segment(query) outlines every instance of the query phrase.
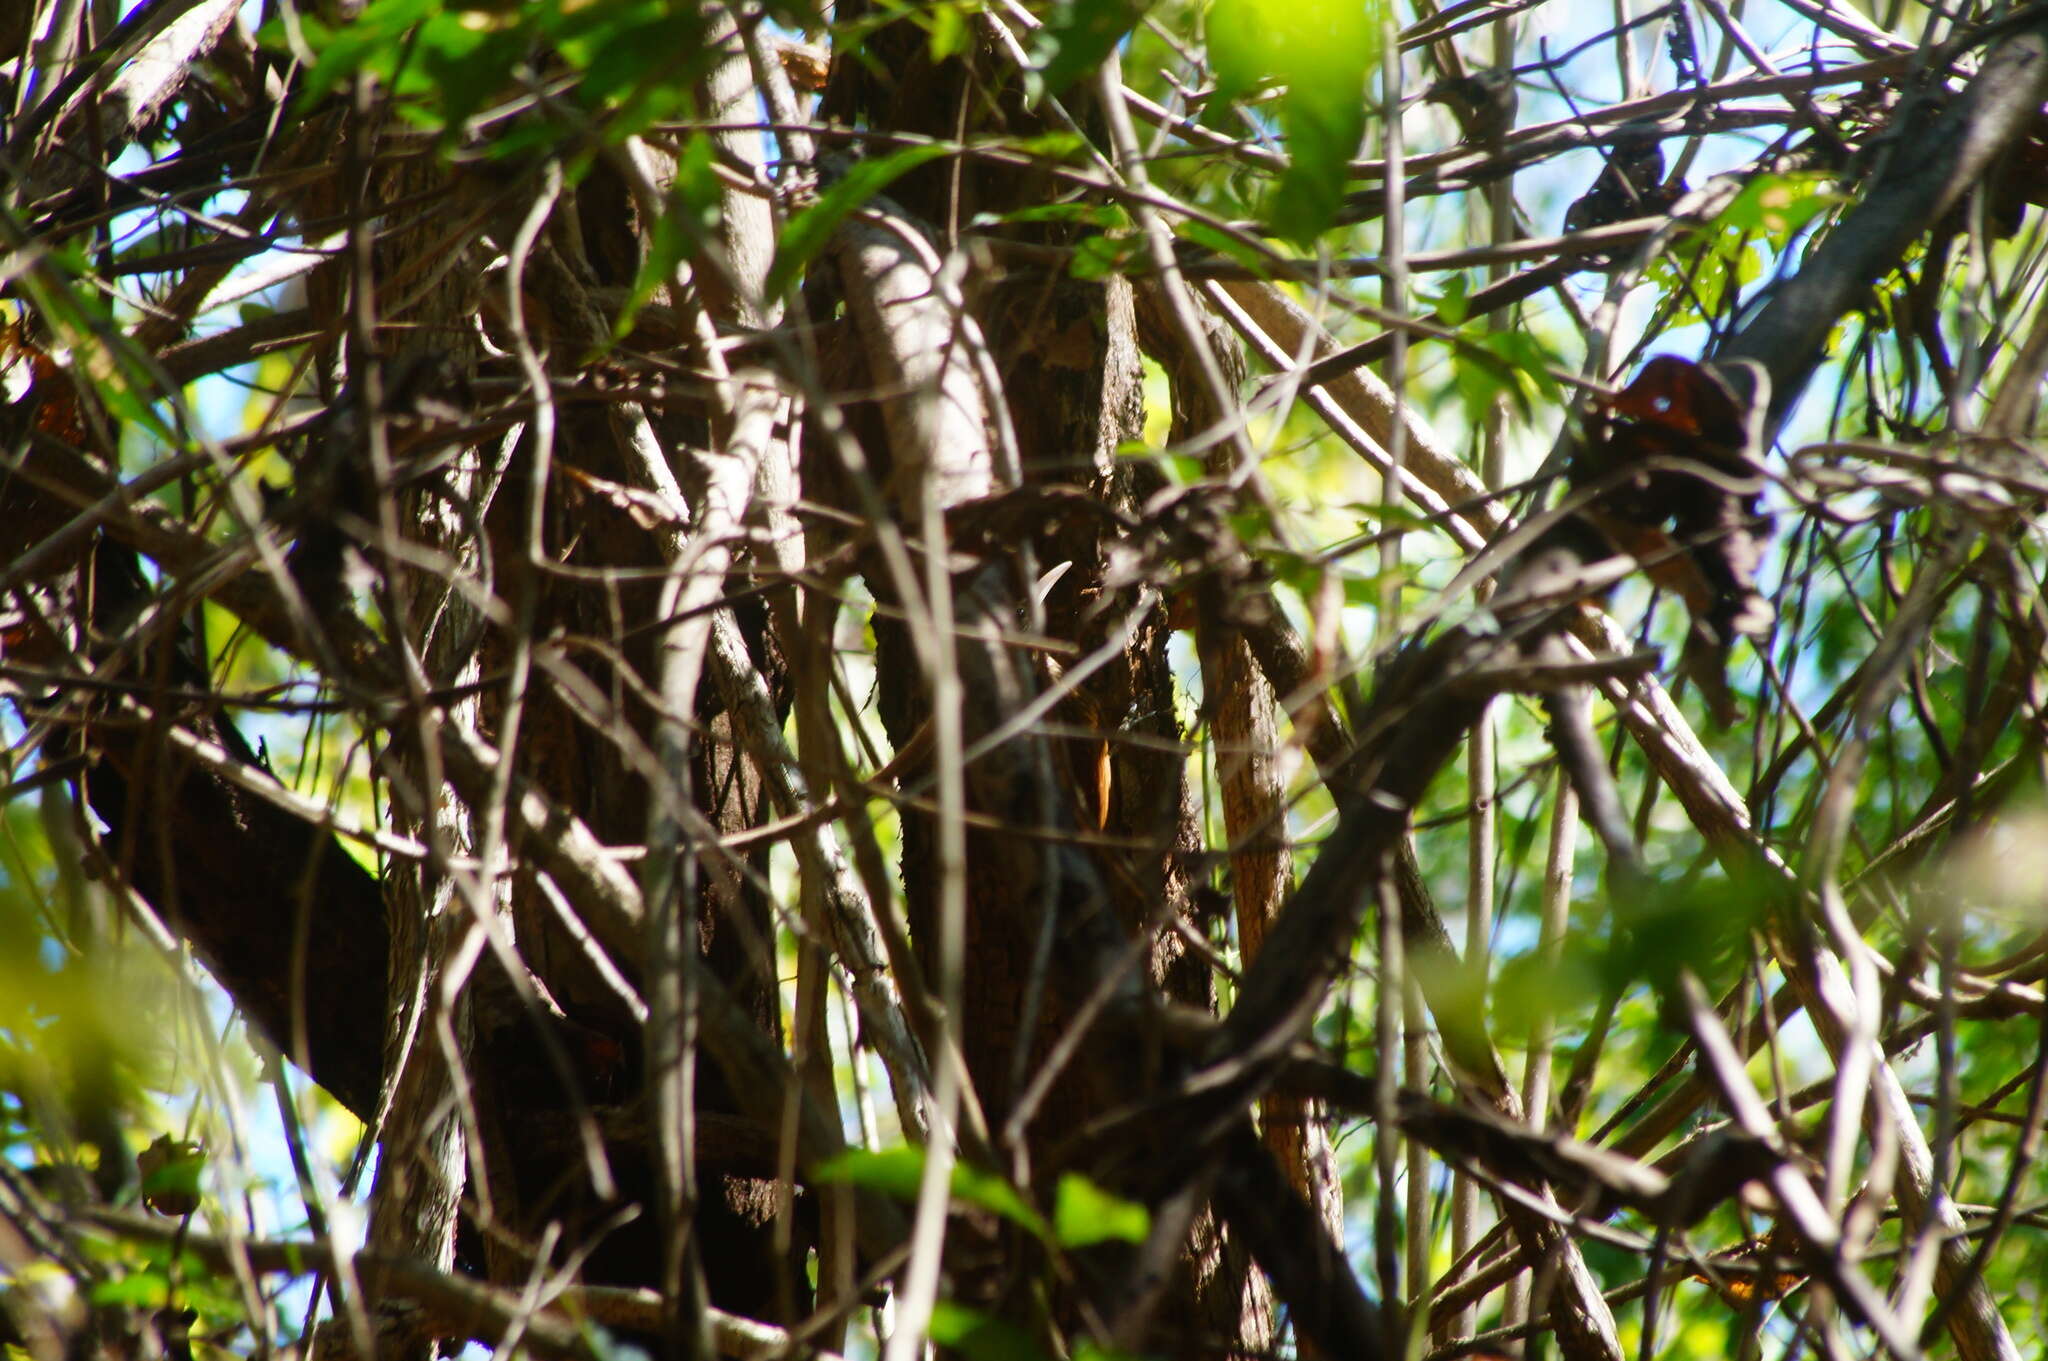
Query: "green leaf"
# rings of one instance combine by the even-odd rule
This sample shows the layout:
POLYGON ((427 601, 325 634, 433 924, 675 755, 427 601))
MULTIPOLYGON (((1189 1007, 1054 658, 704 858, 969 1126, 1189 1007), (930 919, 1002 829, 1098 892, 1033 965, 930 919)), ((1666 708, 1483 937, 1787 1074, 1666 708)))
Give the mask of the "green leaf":
POLYGON ((1274 231, 1299 243, 1311 239, 1331 225, 1346 188, 1346 165, 1359 148, 1365 130, 1367 81, 1378 60, 1381 0, 1217 0, 1210 14, 1207 49, 1217 82, 1208 108, 1215 113, 1256 87, 1275 81, 1285 87, 1277 109, 1291 160, 1266 208, 1274 231))
MULTIPOLYGON (((571 134, 570 126, 554 119, 538 115, 528 115, 507 126, 495 135, 483 150, 488 159, 505 164, 520 165, 537 155, 543 155, 560 146, 571 134)), ((566 168, 572 182, 579 178, 575 166, 566 168)))
POLYGON ((1479 336, 1472 335, 1452 347, 1451 368, 1454 385, 1470 420, 1476 421, 1504 395, 1513 403, 1518 414, 1525 418, 1531 414, 1526 394, 1511 366, 1504 362, 1485 345, 1479 336))
POLYGON ((1404 568, 1397 567, 1390 572, 1376 572, 1361 574, 1340 574, 1338 578, 1346 604, 1353 607, 1377 609, 1390 586, 1397 590, 1406 583, 1407 573, 1404 568))
MULTIPOLYGON (((310 14, 300 16, 300 31, 315 56, 295 108, 301 114, 332 89, 364 71, 376 76, 393 95, 410 96, 397 110, 409 121, 424 128, 452 131, 487 100, 509 85, 513 72, 532 47, 531 16, 534 11, 478 0, 446 6, 431 0, 377 0, 352 21, 332 28, 310 14)), ((269 47, 287 46, 283 23, 274 21, 258 35, 269 47)))
POLYGON ((579 70, 588 70, 607 47, 614 45, 625 35, 661 21, 667 10, 661 0, 599 0, 595 3, 552 3, 534 7, 537 26, 564 59, 579 70))
POLYGON ((1560 361, 1530 330, 1508 329, 1482 333, 1479 344, 1510 367, 1515 376, 1523 402, 1541 400, 1555 405, 1563 402, 1563 391, 1550 369, 1560 361))
POLYGON ((1289 588, 1306 601, 1315 599, 1325 577, 1327 566, 1315 558, 1299 553, 1273 548, 1255 550, 1257 558, 1275 580, 1289 588))
POLYGON ((1679 883, 1654 883, 1648 892, 1615 901, 1615 926, 1599 962, 1609 982, 1648 980, 1662 991, 1682 968, 1691 969, 1715 991, 1730 985, 1743 967, 1745 947, 1751 932, 1761 924, 1774 887, 1760 871, 1737 878, 1711 875, 1679 883))
POLYGON ((1681 325, 1719 314, 1729 288, 1740 270, 1739 257, 1753 254, 1754 243, 1738 230, 1722 236, 1703 231, 1684 233, 1650 264, 1645 276, 1660 289, 1673 311, 1671 325, 1681 325))
POLYGON ((1010 225, 1051 222, 1073 223, 1107 229, 1124 229, 1130 226, 1129 214, 1119 205, 1081 202, 1065 202, 1030 206, 999 213, 979 212, 972 220, 972 226, 983 227, 1001 224, 1010 225))
POLYGON ((1151 462, 1176 486, 1185 486, 1203 481, 1208 472, 1202 456, 1171 452, 1145 440, 1122 440, 1116 448, 1116 457, 1151 462))
POLYGON ((91 1299, 98 1305, 149 1308, 161 1306, 168 1297, 169 1283, 164 1275, 151 1271, 142 1271, 109 1278, 94 1285, 90 1293, 91 1299))
POLYGON ((1060 95, 1076 80, 1098 67, 1134 27, 1147 6, 1142 0, 1061 0, 1053 6, 1044 26, 1036 33, 1032 52, 1034 97, 1060 95))
POLYGON ((1522 330, 1488 331, 1474 324, 1465 328, 1452 348, 1451 365, 1454 385, 1470 417, 1475 420, 1504 395, 1525 420, 1533 415, 1537 401, 1560 405, 1564 395, 1549 368, 1557 359, 1533 334, 1522 330))
POLYGON ((67 370, 72 380, 88 386, 117 422, 140 427, 167 445, 179 445, 179 438, 154 409, 157 387, 154 376, 137 362, 131 346, 120 338, 120 330, 100 294, 77 283, 91 272, 83 241, 73 240, 46 248, 47 270, 31 270, 21 274, 17 286, 27 293, 72 356, 67 370))
POLYGON ((927 15, 927 42, 932 63, 938 64, 967 50, 970 39, 970 30, 960 6, 951 2, 931 5, 927 15))
POLYGON ((1723 310, 1729 293, 1758 278, 1767 264, 1761 249, 1782 250, 1796 233, 1844 197, 1832 189, 1832 178, 1820 172, 1757 175, 1714 220, 1681 236, 1651 263, 1647 277, 1662 290, 1673 310, 1672 325, 1713 316, 1723 310))
MULTIPOLYGON (((925 1151, 914 1147, 902 1146, 884 1150, 851 1149, 834 1157, 818 1168, 815 1174, 819 1180, 855 1185, 914 1202, 920 1193, 925 1163, 925 1151)), ((1042 1239, 1051 1235, 1045 1222, 1005 1179, 956 1161, 948 1187, 953 1200, 981 1208, 1017 1224, 1042 1239)))
POLYGON ((939 1301, 934 1304, 928 1329, 929 1337, 941 1346, 955 1350, 975 1361, 1046 1361, 1045 1355, 1015 1326, 976 1309, 949 1301, 939 1301))
POLYGON ((1783 246, 1790 236, 1830 207, 1845 200, 1843 195, 1833 190, 1834 178, 1825 172, 1761 174, 1752 179, 1712 224, 1718 228, 1732 227, 1766 237, 1775 246, 1783 246))
POLYGON ((980 1207, 1015 1223, 1042 1239, 1051 1232, 1042 1217, 1026 1202, 1005 1178, 961 1163, 955 1163, 950 1186, 954 1198, 980 1207))
POLYGON ((701 8, 691 5, 668 6, 635 0, 628 4, 590 7, 601 13, 617 14, 617 20, 594 27, 567 48, 583 73, 576 95, 588 108, 612 112, 604 124, 607 139, 617 140, 637 132, 655 120, 689 108, 693 81, 710 69, 714 50, 705 43, 701 8))
MULTIPOLYGON (((590 0, 527 5, 500 0, 376 0, 353 21, 333 27, 308 14, 300 18, 300 31, 315 56, 297 107, 300 111, 359 72, 375 74, 393 94, 412 97, 398 111, 416 125, 453 132, 484 103, 510 87, 516 71, 540 45, 549 47, 580 75, 573 92, 586 108, 605 111, 604 134, 615 140, 690 105, 692 84, 712 60, 699 7, 654 0, 590 0)), ((258 35, 269 47, 286 47, 286 30, 275 20, 258 35)))
POLYGON ((1230 529, 1241 543, 1256 544, 1267 542, 1272 532, 1272 514, 1264 507, 1251 502, 1227 512, 1227 519, 1230 529))
POLYGON ((667 208, 650 230, 648 247, 627 302, 615 324, 612 338, 616 343, 630 331, 640 309, 671 276, 680 258, 717 229, 721 210, 721 189, 713 167, 713 149, 708 135, 698 131, 685 143, 670 190, 667 208))
POLYGON ((1067 161, 1086 146, 1085 140, 1077 134, 1064 131, 1053 131, 1022 139, 1003 139, 999 145, 1034 160, 1048 162, 1067 161))
POLYGON ((137 1158, 141 1179, 140 1193, 143 1203, 157 1213, 174 1217, 194 1213, 200 1202, 200 1179, 205 1167, 205 1153, 200 1145, 163 1135, 150 1144, 137 1158))
POLYGON ((1080 1174, 1070 1172, 1061 1177, 1057 1187, 1053 1222, 1055 1241, 1068 1248, 1083 1247, 1106 1241, 1143 1242, 1150 1230, 1149 1214, 1144 1206, 1118 1197, 1102 1189, 1080 1174))
POLYGON ((883 1150, 851 1149, 834 1156, 816 1169, 815 1177, 822 1182, 847 1184, 913 1201, 918 1194, 924 1166, 923 1150, 905 1145, 883 1150))
MULTIPOLYGON (((334 87, 364 69, 390 80, 409 45, 405 40, 413 28, 441 10, 438 0, 375 0, 350 22, 333 28, 308 13, 300 17, 300 30, 315 59, 307 74, 294 112, 302 115, 334 87)), ((288 46, 282 21, 272 21, 258 35, 266 45, 283 50, 288 46)))
POLYGON ((1454 328, 1462 325, 1469 314, 1469 285, 1463 273, 1453 273, 1445 279, 1441 292, 1433 304, 1443 324, 1454 328))
POLYGON ((1363 85, 1356 92, 1359 102, 1328 98, 1320 92, 1297 94, 1292 90, 1282 102, 1282 119, 1291 160, 1267 205, 1267 216, 1275 233, 1299 244, 1307 244, 1331 226, 1344 199, 1347 163, 1358 150, 1364 131, 1363 85))
POLYGON ((1345 504, 1339 508, 1359 516, 1361 532, 1372 532, 1396 529, 1406 532, 1427 531, 1436 528, 1436 522, 1428 513, 1410 507, 1403 503, 1364 502, 1354 501, 1345 504))
POLYGON ((419 26, 416 47, 418 71, 430 85, 432 122, 453 132, 487 100, 509 86, 515 66, 526 56, 531 39, 517 17, 486 14, 473 10, 455 10, 434 16, 419 26))
POLYGON ((934 144, 906 148, 881 159, 859 162, 815 204, 788 220, 780 234, 775 258, 768 275, 764 291, 771 297, 780 296, 825 246, 844 219, 910 170, 953 153, 950 146, 934 144))
POLYGON ((1597 961, 1588 958, 1588 947, 1575 938, 1568 941, 1554 960, 1533 951, 1508 958, 1495 969, 1491 1012, 1497 1035, 1525 1034, 1541 1017, 1574 1016, 1601 994, 1597 961))
POLYGON ((1073 278, 1084 281, 1101 279, 1116 273, 1126 266, 1138 247, 1135 238, 1129 235, 1098 234, 1086 237, 1075 244, 1069 271, 1073 278))
POLYGON ((1230 260, 1262 279, 1270 277, 1271 257, 1235 234, 1219 230, 1205 223, 1193 219, 1177 223, 1176 230, 1181 237, 1230 260))

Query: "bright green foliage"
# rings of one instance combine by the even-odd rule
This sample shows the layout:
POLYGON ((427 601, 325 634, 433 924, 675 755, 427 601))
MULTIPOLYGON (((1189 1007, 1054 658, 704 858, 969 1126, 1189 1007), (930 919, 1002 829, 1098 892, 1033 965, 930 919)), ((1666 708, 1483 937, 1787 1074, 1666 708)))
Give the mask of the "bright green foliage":
POLYGON ((687 139, 678 158, 666 208, 649 232, 646 249, 627 304, 615 324, 613 339, 622 339, 631 329, 635 317, 658 290, 668 285, 679 263, 713 237, 720 219, 719 183, 713 168, 713 151, 710 136, 700 132, 687 139))
MULTIPOLYGON (((1006 1180, 957 1161, 951 1172, 950 1191, 955 1201, 994 1213, 1047 1242, 1074 1249, 1108 1241, 1142 1242, 1149 1229, 1150 1218, 1144 1207, 1107 1192, 1082 1175, 1068 1172, 1059 1179, 1051 1223, 1030 1206, 1006 1180)), ((815 1174, 821 1179, 862 1187, 912 1201, 921 1191, 926 1154, 919 1148, 901 1146, 885 1150, 850 1149, 829 1161, 815 1174)))
POLYGON ((798 278, 810 261, 823 249, 840 223, 910 170, 955 153, 954 148, 934 144, 908 147, 877 159, 857 162, 813 204, 792 217, 780 232, 775 260, 767 279, 766 292, 775 297, 798 278))
POLYGON ((1140 243, 1134 233, 1100 234, 1085 236, 1075 245, 1069 269, 1072 277, 1080 281, 1100 280, 1122 272, 1138 257, 1140 243))
POLYGON ((1150 1228, 1150 1216, 1144 1207, 1107 1192, 1079 1173, 1067 1173, 1061 1177, 1057 1187, 1053 1226, 1054 1237, 1062 1246, 1073 1248, 1114 1240, 1136 1243, 1143 1242, 1150 1228))
MULTIPOLYGON (((863 1187, 913 1201, 920 1192, 925 1160, 923 1149, 901 1146, 885 1150, 850 1149, 834 1158, 816 1171, 819 1179, 863 1187)), ((956 1161, 950 1179, 951 1195, 958 1201, 994 1213, 1041 1238, 1050 1238, 1053 1233, 1042 1217, 1002 1178, 956 1161)))
POLYGON ((261 36, 270 46, 312 54, 299 105, 301 114, 332 90, 362 74, 396 97, 398 110, 422 127, 460 137, 465 121, 493 101, 511 98, 549 80, 549 61, 563 61, 577 75, 567 94, 586 116, 603 119, 606 137, 616 139, 689 107, 692 81, 706 70, 711 56, 702 9, 665 0, 547 0, 529 5, 483 0, 447 5, 438 0, 376 0, 351 22, 335 27, 306 12, 268 24, 261 36))
POLYGON ((1795 235, 1843 199, 1833 188, 1833 176, 1815 172, 1756 175, 1718 216, 1702 227, 1681 233, 1668 251, 1659 253, 1650 264, 1649 279, 1664 292, 1676 326, 1721 315, 1737 291, 1756 280, 1769 262, 1787 247, 1795 235))
POLYGON ((1137 22, 1147 6, 1144 0, 1058 0, 1037 36, 1033 54, 1036 64, 1036 78, 1045 93, 1057 96, 1081 76, 1098 68, 1137 22))
POLYGON ((1046 1361, 1046 1353, 1034 1344, 1021 1330, 999 1318, 968 1306, 949 1301, 938 1301, 933 1308, 929 1328, 932 1341, 957 1351, 972 1361, 1046 1361))
POLYGON ((1523 421, 1533 420, 1545 408, 1553 409, 1562 404, 1563 394, 1552 371, 1559 359, 1534 332, 1516 329, 1503 330, 1472 326, 1464 331, 1458 344, 1451 346, 1451 362, 1457 390, 1466 412, 1483 412, 1497 401, 1505 399, 1523 421))
POLYGON ((1230 103, 1269 83, 1282 87, 1277 102, 1278 123, 1291 161, 1268 201, 1267 217, 1278 235, 1304 244, 1329 227, 1341 201, 1347 164, 1359 151, 1367 124, 1367 88, 1378 59, 1382 6, 1353 0, 1218 0, 1208 16, 1209 52, 1217 83, 1207 116, 1219 122, 1230 103))

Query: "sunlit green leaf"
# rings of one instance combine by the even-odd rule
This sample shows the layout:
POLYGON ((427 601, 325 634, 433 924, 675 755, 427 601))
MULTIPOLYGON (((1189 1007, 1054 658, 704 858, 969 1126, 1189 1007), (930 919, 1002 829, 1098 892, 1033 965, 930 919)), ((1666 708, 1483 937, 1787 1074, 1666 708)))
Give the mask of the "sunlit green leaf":
POLYGON ((1751 179, 1734 201, 1715 220, 1714 227, 1734 228, 1764 236, 1775 245, 1782 245, 1791 235, 1844 198, 1833 189, 1834 177, 1821 171, 1759 175, 1751 179))
POLYGON ((622 339, 631 329, 640 310, 671 277, 679 261, 718 229, 723 192, 713 167, 714 154, 708 134, 698 132, 685 141, 670 189, 667 208, 649 232, 647 245, 627 303, 614 325, 613 340, 622 339))
POLYGON ((1430 515, 1401 502, 1353 502, 1345 503, 1344 509, 1358 516, 1362 523, 1360 528, 1397 529, 1404 531, 1430 530, 1434 522, 1430 515))
POLYGON ((589 108, 610 110, 614 116, 606 122, 606 136, 616 139, 639 131, 652 121, 690 107, 693 82, 710 68, 714 50, 706 44, 702 11, 695 5, 653 6, 638 2, 624 7, 616 21, 589 29, 571 49, 583 74, 577 85, 578 98, 589 108))
MULTIPOLYGON (((389 79, 410 47, 407 36, 415 26, 441 10, 439 0, 374 0, 350 22, 331 27, 309 12, 298 15, 299 32, 315 58, 306 74, 296 112, 304 115, 316 101, 361 70, 389 79)), ((270 48, 289 51, 288 31, 283 19, 275 19, 259 31, 259 38, 270 48)))
POLYGON ((1235 234, 1218 230, 1203 222, 1187 219, 1177 224, 1176 229, 1181 237, 1230 260, 1247 269, 1256 277, 1264 278, 1270 274, 1271 262, 1267 255, 1235 234))
POLYGON ((1054 1236, 1062 1246, 1083 1247, 1106 1241, 1144 1242, 1150 1228, 1150 1217, 1145 1207, 1113 1195, 1077 1173, 1067 1173, 1060 1178, 1056 1192, 1054 1216, 1054 1236))
POLYGON ((955 1198, 991 1211, 1041 1237, 1046 1236, 1049 1230, 1042 1217, 1024 1201, 1008 1181, 995 1174, 982 1171, 963 1163, 956 1163, 953 1170, 951 1188, 955 1198))
POLYGON ((766 279, 765 290, 770 297, 779 296, 823 249, 841 223, 905 173, 953 153, 950 147, 933 144, 906 148, 879 159, 859 162, 815 203, 789 220, 779 235, 776 256, 766 279))
POLYGON ((1093 280, 1107 277, 1124 269, 1135 255, 1137 244, 1136 238, 1128 234, 1096 234, 1084 238, 1075 244, 1073 256, 1069 267, 1072 277, 1079 280, 1093 280))
POLYGON ((934 63, 942 62, 966 50, 971 38, 969 25, 960 5, 952 3, 936 3, 929 6, 926 14, 927 42, 931 58, 934 63))
POLYGON ((1561 403, 1561 389, 1548 367, 1557 360, 1532 333, 1521 330, 1488 330, 1475 324, 1461 332, 1459 342, 1451 346, 1451 367, 1455 386, 1469 416, 1475 419, 1504 396, 1525 421, 1533 417, 1536 402, 1561 403))
MULTIPOLYGON (((925 1162, 924 1151, 907 1145, 884 1150, 852 1149, 834 1157, 817 1170, 818 1179, 860 1186, 907 1200, 915 1200, 920 1193, 925 1162)), ((1043 1219, 1005 1179, 956 1161, 951 1174, 949 1189, 954 1200, 990 1211, 1044 1238, 1051 1233, 1043 1219)))
POLYGON ((906 1145, 883 1150, 850 1149, 832 1158, 817 1168, 815 1174, 818 1180, 853 1185, 907 1199, 915 1199, 920 1188, 925 1158, 922 1150, 906 1145))
POLYGON ((206 1163, 203 1147, 194 1142, 178 1140, 169 1135, 161 1135, 136 1157, 141 1180, 141 1197, 144 1204, 157 1213, 173 1217, 191 1214, 198 1208, 200 1192, 199 1180, 206 1163))
POLYGON ((1669 299, 1675 325, 1716 316, 1725 310, 1732 292, 1760 277, 1766 265, 1765 250, 1782 250, 1796 233, 1843 198, 1832 189, 1833 177, 1815 172, 1791 174, 1761 174, 1752 179, 1731 204, 1706 225, 1684 233, 1650 261, 1648 277, 1669 299))
POLYGON ((1073 133, 1057 130, 1030 137, 1006 139, 1001 145, 1017 154, 1048 162, 1063 162, 1071 159, 1086 146, 1085 140, 1073 133))
POLYGON ((104 1306, 127 1306, 153 1308, 162 1305, 168 1297, 169 1283, 165 1276, 152 1272, 129 1272, 100 1281, 92 1288, 91 1297, 95 1303, 104 1306))
POLYGON ((1129 214, 1118 205, 1086 202, 1066 202, 1029 206, 998 213, 977 214, 973 221, 976 226, 1054 222, 1071 223, 1108 229, 1124 229, 1130 226, 1129 214))
POLYGON ((1081 76, 1097 68, 1138 21, 1147 6, 1142 0, 1060 0, 1052 6, 1044 25, 1035 36, 1033 51, 1036 83, 1042 93, 1057 96, 1081 76))
POLYGON ((1407 571, 1397 567, 1391 573, 1373 572, 1346 572, 1337 577, 1347 606, 1377 610, 1390 586, 1396 588, 1407 580, 1407 571))
POLYGON ((933 1307, 929 1328, 930 1338, 942 1347, 950 1348, 975 1361, 1047 1361, 1046 1357, 1023 1332, 1010 1323, 971 1307, 948 1301, 937 1301, 933 1307))
POLYGON ((1452 273, 1444 280, 1440 294, 1431 302, 1445 325, 1455 327, 1462 326, 1469 312, 1468 284, 1463 273, 1452 273))
POLYGON ((1329 226, 1347 188, 1347 163, 1358 153, 1365 129, 1368 82, 1377 61, 1381 6, 1371 0, 1218 0, 1210 12, 1208 51, 1218 86, 1208 108, 1216 117, 1228 103, 1269 82, 1283 87, 1278 111, 1290 162, 1267 205, 1267 217, 1276 233, 1300 242, 1314 238, 1329 226))

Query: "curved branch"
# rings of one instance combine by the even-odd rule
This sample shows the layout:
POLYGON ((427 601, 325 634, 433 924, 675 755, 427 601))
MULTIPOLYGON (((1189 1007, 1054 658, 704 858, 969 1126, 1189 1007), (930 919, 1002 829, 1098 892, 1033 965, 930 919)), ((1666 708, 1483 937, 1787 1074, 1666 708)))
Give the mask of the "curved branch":
POLYGON ((1762 312, 1718 353, 1717 359, 1751 359, 1763 364, 1771 379, 1770 422, 1774 425, 1788 413, 1822 357, 1822 345, 1838 318, 1858 305, 1871 283, 1896 266, 1911 243, 1931 229, 1989 170, 1998 156, 2037 114, 2048 91, 2048 11, 1998 44, 1968 87, 1940 117, 1895 144, 1864 201, 1846 215, 1797 274, 1776 290, 1762 312))

